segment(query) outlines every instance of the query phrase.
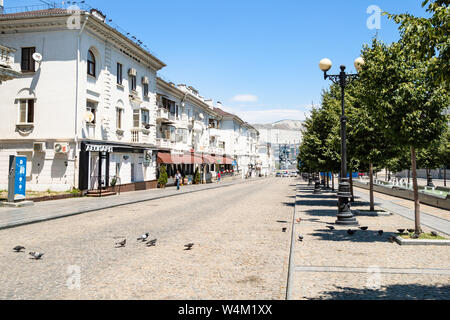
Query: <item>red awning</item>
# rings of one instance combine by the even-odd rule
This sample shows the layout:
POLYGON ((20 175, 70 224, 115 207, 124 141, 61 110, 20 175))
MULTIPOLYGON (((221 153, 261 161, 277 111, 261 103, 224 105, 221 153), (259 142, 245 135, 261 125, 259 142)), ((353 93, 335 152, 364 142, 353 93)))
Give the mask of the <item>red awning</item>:
POLYGON ((173 155, 174 154, 160 152, 159 154, 158 152, 158 159, 157 159, 159 164, 202 164, 203 162, 202 156, 195 154, 173 155))
POLYGON ((203 157, 203 163, 209 164, 213 164, 217 162, 216 161, 215 157, 207 154, 204 154, 203 157))
POLYGON ((215 156, 216 163, 226 165, 230 165, 232 164, 234 160, 231 158, 227 156, 215 156))

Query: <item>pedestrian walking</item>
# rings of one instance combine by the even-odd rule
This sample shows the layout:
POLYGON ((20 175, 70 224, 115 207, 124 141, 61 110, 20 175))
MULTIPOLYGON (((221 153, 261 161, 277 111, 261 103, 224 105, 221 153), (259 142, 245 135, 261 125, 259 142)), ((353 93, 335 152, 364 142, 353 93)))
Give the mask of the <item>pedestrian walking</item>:
POLYGON ((180 190, 180 185, 182 177, 179 171, 178 170, 175 176, 177 186, 177 190, 180 190))
POLYGON ((220 183, 221 178, 221 174, 219 170, 217 177, 217 182, 220 183))

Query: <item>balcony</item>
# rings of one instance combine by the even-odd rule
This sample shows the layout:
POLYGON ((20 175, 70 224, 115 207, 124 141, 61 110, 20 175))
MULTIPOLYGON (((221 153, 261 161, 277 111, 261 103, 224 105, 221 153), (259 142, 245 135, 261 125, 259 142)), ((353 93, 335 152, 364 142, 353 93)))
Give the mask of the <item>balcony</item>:
POLYGON ((219 137, 220 135, 220 130, 216 128, 210 128, 209 131, 209 135, 212 137, 219 137))
POLYGON ((160 108, 157 111, 157 121, 169 121, 169 113, 166 109, 160 108))
POLYGON ((145 129, 131 129, 131 142, 134 143, 149 143, 150 141, 150 131, 145 129))
POLYGON ((171 148, 171 141, 168 139, 161 138, 157 138, 156 141, 156 146, 159 148, 163 148, 167 149, 171 148))
POLYGON ((20 76, 19 72, 13 70, 14 62, 14 55, 15 49, 10 48, 0 45, 0 83, 3 81, 11 80, 20 76))

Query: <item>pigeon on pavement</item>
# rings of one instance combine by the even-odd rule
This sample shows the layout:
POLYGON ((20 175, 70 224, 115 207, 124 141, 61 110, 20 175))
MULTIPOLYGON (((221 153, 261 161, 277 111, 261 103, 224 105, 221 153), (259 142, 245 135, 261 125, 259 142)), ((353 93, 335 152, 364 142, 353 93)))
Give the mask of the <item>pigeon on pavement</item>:
POLYGON ((185 250, 187 251, 191 250, 194 245, 194 243, 190 243, 185 245, 185 250))
POLYGON ((408 232, 411 233, 415 232, 415 229, 407 229, 408 232))
POLYGON ((381 237, 384 233, 384 231, 383 230, 379 230, 378 233, 381 237))
POLYGON ((126 239, 125 239, 121 242, 116 243, 117 248, 121 248, 126 246, 126 239))
POLYGON ((438 233, 434 231, 432 231, 431 234, 435 237, 439 236, 438 235, 438 233))
POLYGON ((298 241, 302 242, 304 240, 304 236, 300 235, 298 237, 298 241))
POLYGON ((405 229, 397 229, 397 231, 401 234, 403 234, 405 231, 405 229))
POLYGON ((152 239, 154 240, 149 240, 151 241, 147 242, 147 246, 149 247, 153 247, 156 246, 157 239, 152 239))
POLYGON ((287 230, 286 226, 285 228, 282 229, 282 232, 286 232, 287 230))
POLYGON ((14 251, 18 253, 23 252, 24 249, 25 251, 25 247, 21 246, 15 246, 17 247, 13 248, 14 251))
POLYGON ((141 241, 144 242, 148 239, 149 235, 149 233, 146 233, 142 235, 138 238, 137 237, 137 241, 141 241))
POLYGON ((354 235, 356 232, 357 231, 353 230, 350 229, 346 232, 350 235, 354 235))
POLYGON ((43 257, 44 253, 34 252, 32 252, 28 253, 34 258, 32 259, 39 260, 43 257))
POLYGON ((368 227, 366 226, 361 227, 359 228, 364 231, 368 230, 368 227))
POLYGON ((327 226, 327 228, 331 231, 335 230, 335 227, 331 226, 327 226))

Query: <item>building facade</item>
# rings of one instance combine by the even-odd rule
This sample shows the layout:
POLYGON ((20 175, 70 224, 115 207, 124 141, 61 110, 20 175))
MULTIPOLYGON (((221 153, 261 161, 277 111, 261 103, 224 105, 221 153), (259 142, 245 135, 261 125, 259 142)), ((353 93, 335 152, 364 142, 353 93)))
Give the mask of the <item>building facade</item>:
POLYGON ((0 65, 0 101, 1 105, 0 132, 0 188, 6 189, 10 154, 27 156, 27 189, 39 191, 96 190, 119 184, 144 189, 155 187, 160 166, 165 164, 171 177, 179 170, 186 178, 186 183, 191 183, 195 172, 200 171, 203 182, 212 182, 220 171, 224 175, 251 176, 256 170, 258 155, 258 131, 234 115, 225 112, 217 105, 201 96, 195 88, 185 85, 176 85, 156 76, 165 64, 137 43, 108 24, 104 15, 99 10, 79 11, 53 8, 45 10, 0 14, 0 39, 2 54, 0 65), (75 13, 79 19, 79 26, 75 28, 69 23, 75 13))

